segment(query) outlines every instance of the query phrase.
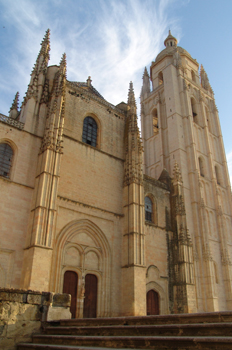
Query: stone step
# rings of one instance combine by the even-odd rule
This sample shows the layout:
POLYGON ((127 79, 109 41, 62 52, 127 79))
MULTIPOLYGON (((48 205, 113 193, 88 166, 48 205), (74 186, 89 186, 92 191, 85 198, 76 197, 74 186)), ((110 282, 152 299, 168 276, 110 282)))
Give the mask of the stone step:
MULTIPOLYGON (((215 349, 220 350, 232 350, 232 337, 202 337, 172 336, 168 337, 162 336, 119 336, 115 337, 105 336, 84 336, 62 335, 35 335, 33 338, 33 343, 39 344, 66 345, 93 347, 102 347, 122 349, 122 348, 145 349, 206 349, 211 350, 215 349)), ((23 350, 23 348, 18 345, 18 350, 23 350)))
POLYGON ((232 323, 214 323, 206 324, 200 323, 198 324, 177 324, 155 325, 141 325, 131 326, 127 325, 101 326, 77 327, 76 326, 66 327, 47 327, 44 332, 45 334, 56 335, 68 335, 111 336, 179 336, 232 336, 232 323))
POLYGON ((87 326, 120 325, 137 325, 172 324, 182 324, 205 323, 232 322, 232 311, 227 311, 223 312, 202 313, 188 314, 179 314, 163 315, 131 317, 116 317, 85 319, 80 319, 60 320, 60 326, 87 326))
MULTIPOLYGON (((19 344, 17 349, 20 350, 63 350, 112 350, 112 348, 98 347, 99 348, 94 347, 90 347, 62 345, 55 345, 28 343, 23 343, 19 344)), ((135 350, 137 349, 124 348, 122 349, 119 350, 135 350)), ((146 350, 144 349, 139 349, 142 350, 146 350)))

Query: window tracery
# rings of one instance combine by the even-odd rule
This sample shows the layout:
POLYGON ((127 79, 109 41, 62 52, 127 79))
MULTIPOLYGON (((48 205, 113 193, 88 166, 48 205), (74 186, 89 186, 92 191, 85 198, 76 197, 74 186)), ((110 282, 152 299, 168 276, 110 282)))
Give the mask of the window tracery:
POLYGON ((12 163, 13 155, 13 151, 9 144, 5 143, 0 143, 0 176, 2 176, 8 178, 9 178, 10 171, 12 163))
POLYGON ((83 142, 92 146, 95 147, 97 146, 97 124, 95 120, 91 117, 89 116, 84 119, 83 127, 82 142, 83 142))

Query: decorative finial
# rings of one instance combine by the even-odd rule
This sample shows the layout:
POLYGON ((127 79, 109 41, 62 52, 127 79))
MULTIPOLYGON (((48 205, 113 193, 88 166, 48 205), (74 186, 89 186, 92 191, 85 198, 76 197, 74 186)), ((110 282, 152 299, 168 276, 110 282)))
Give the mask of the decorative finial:
POLYGON ((91 81, 92 83, 91 76, 89 76, 86 82, 87 82, 87 86, 90 87, 91 87, 91 81))
POLYGON ((132 106, 136 107, 135 97, 134 93, 133 84, 131 80, 129 87, 128 98, 128 104, 131 108, 132 106))
POLYGON ((19 92, 17 92, 14 99, 11 107, 9 113, 9 117, 13 119, 16 119, 18 116, 18 112, 19 96, 19 92))
POLYGON ((170 47, 168 46, 175 47, 176 47, 178 42, 176 38, 171 34, 171 30, 169 28, 169 32, 167 37, 164 42, 165 47, 170 47))
POLYGON ((145 66, 143 77, 148 76, 149 78, 148 72, 146 67, 145 66))
POLYGON ((60 65, 60 67, 66 67, 66 53, 64 53, 61 58, 60 65))
POLYGON ((50 49, 50 29, 47 29, 47 30, 41 43, 41 47, 40 54, 46 54, 47 48, 48 45, 49 47, 48 52, 50 49))

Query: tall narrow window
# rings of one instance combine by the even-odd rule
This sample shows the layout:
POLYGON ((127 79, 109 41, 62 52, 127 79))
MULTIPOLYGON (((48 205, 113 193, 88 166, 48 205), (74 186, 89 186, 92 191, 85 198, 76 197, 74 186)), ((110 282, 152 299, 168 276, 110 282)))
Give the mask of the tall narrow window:
POLYGON ((155 136, 158 132, 158 127, 159 129, 158 124, 158 117, 157 110, 156 108, 152 111, 153 125, 153 133, 155 136))
POLYGON ((194 99, 192 97, 191 99, 191 104, 193 119, 194 122, 198 124, 198 120, 197 113, 196 103, 194 99))
POLYGON ((205 113, 207 121, 207 123, 209 131, 210 132, 212 133, 212 121, 211 123, 209 112, 207 108, 205 108, 205 113))
POLYGON ((217 184, 221 185, 220 173, 218 168, 219 167, 215 166, 215 172, 217 184))
POLYGON ((152 222, 152 202, 150 198, 149 197, 145 197, 145 220, 148 221, 152 222))
POLYGON ((199 166, 200 174, 203 178, 205 176, 204 171, 204 165, 203 161, 201 157, 199 157, 198 161, 199 159, 199 166))
POLYGON ((5 143, 1 143, 0 146, 0 176, 2 176, 8 178, 9 178, 10 171, 12 163, 13 154, 13 150, 12 149, 9 145, 5 143))
POLYGON ((215 261, 213 261, 214 268, 215 280, 216 284, 220 283, 219 282, 218 275, 217 265, 215 261))
POLYGON ((193 70, 191 70, 191 75, 192 81, 196 82, 196 78, 195 74, 193 70))
POLYGON ((84 120, 83 129, 82 142, 83 142, 90 145, 94 147, 96 147, 97 143, 97 124, 93 118, 88 116, 84 120))
POLYGON ((161 85, 163 84, 163 73, 161 72, 159 72, 158 77, 158 84, 161 85))

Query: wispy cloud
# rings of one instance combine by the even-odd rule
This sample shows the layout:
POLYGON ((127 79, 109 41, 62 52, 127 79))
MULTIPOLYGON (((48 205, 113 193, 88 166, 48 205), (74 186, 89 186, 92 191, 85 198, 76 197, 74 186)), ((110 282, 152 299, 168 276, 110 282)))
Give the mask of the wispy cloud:
POLYGON ((0 85, 0 93, 3 98, 2 109, 9 110, 10 104, 16 91, 19 90, 22 99, 29 80, 29 75, 39 51, 39 45, 47 28, 51 28, 51 57, 50 64, 59 64, 60 58, 63 52, 67 53, 68 75, 68 80, 85 81, 90 74, 94 85, 109 102, 116 104, 127 98, 127 91, 130 79, 134 82, 135 94, 139 97, 144 66, 149 65, 162 47, 162 42, 170 25, 179 36, 180 31, 176 19, 168 16, 167 8, 174 0, 126 0, 100 0, 96 1, 86 0, 71 1, 67 0, 68 4, 55 0, 48 2, 44 0, 38 1, 21 0, 20 2, 0 0, 3 10, 2 20, 7 28, 5 33, 9 38, 2 49, 8 52, 5 62, 5 69, 1 71, 2 81, 6 81, 6 88, 3 92, 0 85), (8 91, 12 90, 12 96, 10 102, 8 91))

